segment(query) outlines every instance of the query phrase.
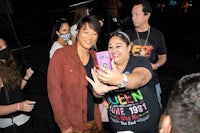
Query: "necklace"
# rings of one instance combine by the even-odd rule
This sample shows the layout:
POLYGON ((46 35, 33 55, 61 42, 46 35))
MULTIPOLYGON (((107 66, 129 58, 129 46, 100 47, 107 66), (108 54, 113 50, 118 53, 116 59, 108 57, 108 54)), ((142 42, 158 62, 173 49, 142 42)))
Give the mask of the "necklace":
POLYGON ((140 55, 144 56, 145 54, 145 52, 142 48, 142 46, 146 46, 147 42, 149 38, 150 32, 150 26, 148 29, 148 32, 144 45, 141 44, 141 42, 139 34, 136 30, 136 32, 139 43, 140 47, 141 45, 140 51, 140 55))

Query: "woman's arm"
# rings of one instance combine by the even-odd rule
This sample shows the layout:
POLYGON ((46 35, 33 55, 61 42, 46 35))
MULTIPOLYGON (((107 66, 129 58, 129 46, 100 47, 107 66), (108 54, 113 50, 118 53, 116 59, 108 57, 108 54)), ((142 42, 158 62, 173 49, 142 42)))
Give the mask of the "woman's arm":
POLYGON ((5 115, 18 111, 18 105, 19 107, 18 103, 14 103, 16 104, 6 105, 0 105, 0 116, 3 115, 5 115))
POLYGON ((34 72, 31 68, 30 68, 26 70, 26 74, 22 80, 21 85, 21 89, 23 89, 27 83, 28 81, 31 77, 34 72))
POLYGON ((111 66, 114 66, 112 70, 109 70, 105 68, 100 66, 100 69, 104 71, 104 72, 97 70, 94 67, 94 71, 92 68, 92 72, 93 80, 88 77, 86 77, 86 78, 91 85, 92 85, 95 92, 96 93, 100 95, 102 95, 112 90, 114 90, 119 89, 119 85, 123 82, 124 82, 124 76, 126 77, 126 81, 125 82, 124 87, 128 89, 136 89, 143 86, 149 82, 151 80, 152 76, 151 72, 146 68, 144 67, 138 67, 133 70, 130 74, 124 74, 118 71, 116 67, 113 65, 111 66))
POLYGON ((34 101, 25 100, 25 101, 12 104, 8 105, 0 105, 0 116, 5 115, 19 111, 29 112, 33 110, 31 109, 33 109, 36 102, 34 101))
POLYGON ((125 86, 125 88, 130 89, 135 89, 143 86, 148 83, 151 79, 152 78, 152 74, 151 71, 144 67, 137 67, 133 69, 131 73, 127 74, 124 74, 118 70, 114 63, 112 61, 112 70, 110 70, 104 67, 100 66, 99 66, 102 71, 104 72, 97 70, 97 78, 103 83, 111 85, 120 87, 120 83, 121 84, 124 82, 126 82, 124 86, 123 87, 125 86), (123 80, 127 79, 126 80, 126 81, 123 80))
POLYGON ((136 89, 145 85, 151 80, 152 76, 151 72, 146 68, 140 67, 136 68, 132 71, 132 73, 126 75, 127 77, 127 83, 125 87, 125 88, 130 89, 134 89, 132 88, 136 89))

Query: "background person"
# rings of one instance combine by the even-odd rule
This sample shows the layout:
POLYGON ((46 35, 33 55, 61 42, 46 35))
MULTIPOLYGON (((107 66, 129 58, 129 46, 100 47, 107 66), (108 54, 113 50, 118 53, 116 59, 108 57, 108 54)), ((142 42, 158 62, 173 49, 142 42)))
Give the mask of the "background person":
POLYGON ((72 25, 70 28, 70 31, 72 35, 72 42, 75 42, 77 33, 77 25, 80 20, 84 17, 89 15, 89 8, 86 6, 77 6, 75 9, 74 16, 73 20, 72 25))
POLYGON ((56 50, 65 46, 66 45, 72 45, 71 36, 70 30, 70 26, 68 20, 66 18, 62 18, 58 20, 56 20, 56 22, 53 28, 51 36, 52 43, 53 43, 51 48, 50 51, 50 57, 51 59, 53 55, 56 50))
POLYGON ((134 27, 124 32, 126 32, 129 36, 132 43, 133 41, 133 47, 132 45, 131 53, 135 56, 143 56, 149 59, 150 62, 153 69, 154 73, 153 77, 157 95, 160 106, 162 109, 161 97, 160 95, 162 91, 160 86, 158 74, 157 70, 166 63, 167 59, 167 50, 163 33, 160 31, 151 26, 150 27, 149 20, 152 12, 152 8, 148 0, 139 0, 137 1, 136 1, 133 7, 131 12, 132 16, 132 20, 134 27))
MULTIPOLYGON (((18 67, 15 60, 8 47, 5 40, 2 38, 0 38, 0 61, 4 62, 7 66, 17 71, 18 71, 18 67)), ((26 74, 22 79, 21 86, 22 90, 25 86, 27 82, 31 77, 34 72, 31 68, 29 68, 26 70, 26 74)))
POLYGON ((178 81, 171 94, 164 113, 161 120, 160 121, 160 133, 198 133, 200 130, 199 122, 200 116, 200 73, 195 73, 191 74, 188 74, 184 76, 178 81))
POLYGON ((34 132, 33 128, 30 114, 26 113, 27 112, 31 112, 33 109, 36 102, 34 101, 26 100, 25 96, 22 91, 22 90, 30 77, 33 73, 33 70, 29 69, 26 71, 26 75, 22 79, 20 72, 16 69, 16 65, 12 57, 4 39, 0 38, 0 132, 3 133, 17 133, 28 132, 32 133, 34 132))

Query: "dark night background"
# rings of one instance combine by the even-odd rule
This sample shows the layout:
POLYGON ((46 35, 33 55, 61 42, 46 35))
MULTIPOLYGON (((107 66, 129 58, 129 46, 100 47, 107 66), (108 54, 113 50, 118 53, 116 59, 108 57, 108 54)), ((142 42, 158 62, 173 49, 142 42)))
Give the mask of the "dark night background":
MULTIPOLYGON (((71 24, 73 16, 73 12, 77 3, 84 2, 92 9, 91 14, 97 15, 100 19, 105 19, 105 13, 100 0, 87 0, 89 1, 81 0, 0 0, 0 37, 3 37, 12 51, 20 66, 20 70, 23 75, 27 67, 32 67, 35 72, 33 76, 28 83, 24 91, 29 99, 35 100, 37 103, 32 113, 34 122, 34 130, 38 133, 59 133, 53 117, 51 107, 48 100, 46 82, 46 74, 49 58, 49 51, 52 44, 50 37, 52 27, 55 22, 55 20, 61 17, 67 17, 71 24)), ((200 9, 195 1, 189 0, 179 0, 175 1, 169 0, 151 0, 153 11, 150 21, 151 26, 155 27, 163 32, 165 36, 168 53, 168 59, 166 63, 159 71, 159 75, 162 91, 162 98, 163 106, 165 107, 170 93, 176 81, 183 75, 198 72, 200 72, 200 32, 199 34, 200 28, 199 24, 200 22, 200 9), (184 12, 183 3, 187 1, 190 5, 186 13, 184 12)), ((120 28, 124 30, 132 26, 130 13, 134 0, 119 0, 121 4, 119 19, 120 17, 119 23, 115 28, 120 28)), ((106 36, 108 33, 105 28, 106 22, 102 29, 102 38, 98 47, 100 51, 106 49, 106 36)))

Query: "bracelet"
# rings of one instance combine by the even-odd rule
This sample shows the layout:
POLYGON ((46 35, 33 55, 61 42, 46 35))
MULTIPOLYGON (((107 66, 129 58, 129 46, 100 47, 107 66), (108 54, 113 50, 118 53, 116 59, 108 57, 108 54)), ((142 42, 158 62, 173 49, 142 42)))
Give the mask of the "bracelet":
POLYGON ((18 103, 17 106, 17 111, 21 110, 20 109, 20 103, 18 103))
POLYGON ((118 88, 124 88, 127 84, 128 80, 126 75, 124 74, 122 74, 123 78, 122 84, 121 82, 118 86, 118 88))
POLYGON ((29 80, 24 78, 22 79, 27 82, 29 80))
POLYGON ((158 63, 154 64, 157 66, 158 69, 160 66, 160 64, 158 63))

